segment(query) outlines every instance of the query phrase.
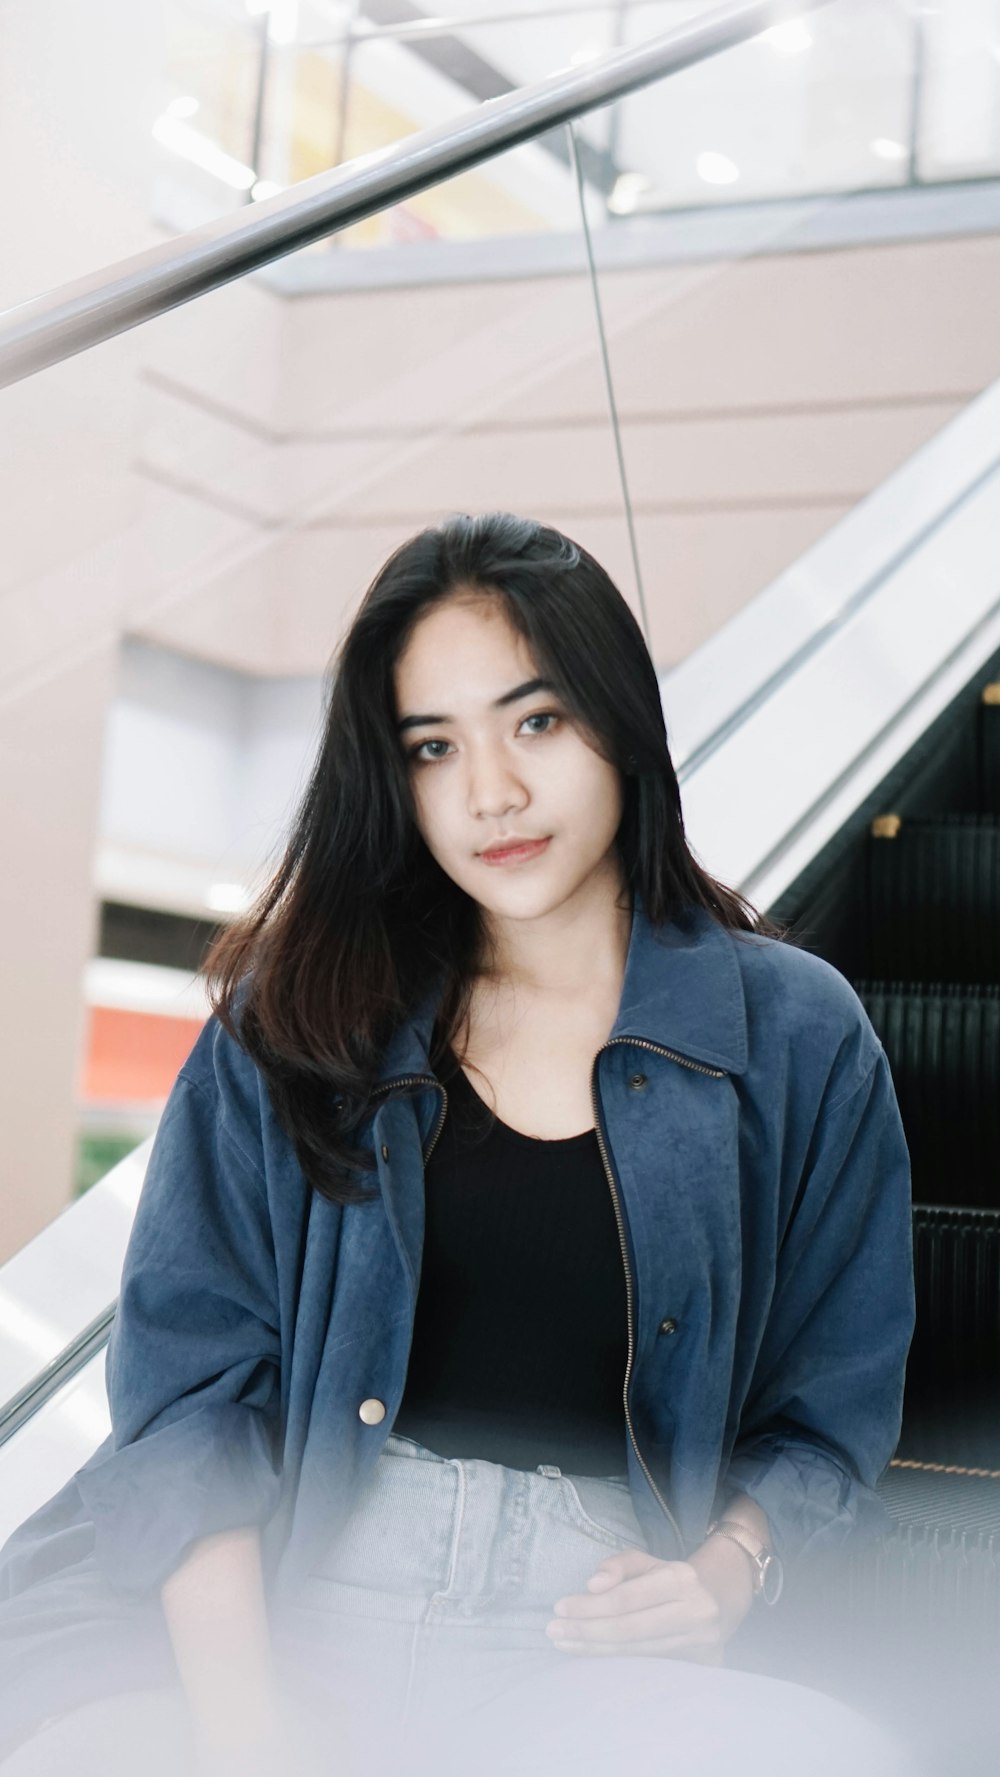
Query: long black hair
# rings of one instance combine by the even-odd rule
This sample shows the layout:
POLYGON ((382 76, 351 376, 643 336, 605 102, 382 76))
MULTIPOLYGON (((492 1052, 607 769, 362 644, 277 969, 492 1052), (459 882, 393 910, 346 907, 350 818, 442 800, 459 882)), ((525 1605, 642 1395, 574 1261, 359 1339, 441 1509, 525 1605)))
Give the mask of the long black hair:
POLYGON ((374 578, 332 664, 323 739, 282 860, 254 907, 221 934, 203 965, 214 1011, 263 1072, 276 1113, 291 1138, 308 1182, 323 1196, 341 1204, 372 1199, 355 1176, 372 1168, 372 1157, 358 1140, 388 1041, 408 1012, 433 988, 440 989, 431 1064, 440 1062, 467 1020, 472 979, 487 941, 482 909, 435 862, 417 829, 405 753, 396 729, 394 670, 410 635, 427 608, 461 590, 494 595, 583 731, 623 776, 624 806, 616 839, 628 891, 638 890, 651 923, 662 924, 693 906, 704 908, 725 928, 783 938, 787 935, 700 867, 686 843, 677 779, 669 753, 657 676, 640 628, 608 574, 586 550, 553 528, 511 514, 454 517, 413 537, 397 549, 374 578))

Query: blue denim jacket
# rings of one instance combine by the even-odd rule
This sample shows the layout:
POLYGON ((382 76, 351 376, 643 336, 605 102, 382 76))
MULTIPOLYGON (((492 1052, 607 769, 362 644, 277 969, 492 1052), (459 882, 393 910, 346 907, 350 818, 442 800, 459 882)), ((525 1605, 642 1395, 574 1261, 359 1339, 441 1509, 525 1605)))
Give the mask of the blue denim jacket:
MULTIPOLYGON (((633 1348, 622 1437, 635 1510, 652 1552, 668 1559, 695 1549, 725 1499, 740 1490, 759 1502, 785 1559, 840 1542, 875 1505, 872 1489, 897 1443, 913 1305, 908 1155, 885 1053, 852 987, 830 964, 789 944, 726 930, 700 909, 657 929, 636 900, 619 1015, 594 1064, 594 1101, 629 1265, 633 1348)), ((309 1570, 320 1544, 337 1531, 389 1434, 403 1393, 420 1270, 424 1221, 423 1158, 440 1122, 444 1093, 428 1067, 434 996, 395 1034, 362 1138, 374 1148, 380 1196, 368 1205, 335 1206, 310 1191, 255 1066, 213 1018, 182 1069, 162 1117, 129 1244, 106 1369, 114 1432, 64 1489, 0 1550, 0 1591, 31 1619, 30 1588, 51 1581, 63 1557, 77 1576, 93 1568, 117 1598, 150 1598, 196 1538, 238 1524, 261 1523, 266 1572, 275 1597, 309 1570)))

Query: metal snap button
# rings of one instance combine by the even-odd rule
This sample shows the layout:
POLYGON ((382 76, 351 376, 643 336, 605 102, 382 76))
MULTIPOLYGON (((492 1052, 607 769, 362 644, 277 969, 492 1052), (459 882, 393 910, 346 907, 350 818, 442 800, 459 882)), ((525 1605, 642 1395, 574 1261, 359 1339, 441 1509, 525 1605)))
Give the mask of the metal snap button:
POLYGON ((648 1083, 646 1075, 638 1071, 630 1077, 628 1083, 630 1089, 634 1091, 639 1091, 644 1089, 648 1083))
POLYGON ((389 1159, 389 1149, 387 1145, 383 1143, 381 1146, 381 1157, 386 1163, 389 1159))
POLYGON ((660 1323, 659 1332, 666 1335, 673 1335, 678 1329, 678 1321, 672 1317, 667 1317, 660 1323))
POLYGON ((363 1422, 369 1425, 375 1425, 380 1423, 386 1415, 386 1409, 384 1403, 376 1398, 368 1398, 362 1402, 359 1408, 359 1416, 363 1422))

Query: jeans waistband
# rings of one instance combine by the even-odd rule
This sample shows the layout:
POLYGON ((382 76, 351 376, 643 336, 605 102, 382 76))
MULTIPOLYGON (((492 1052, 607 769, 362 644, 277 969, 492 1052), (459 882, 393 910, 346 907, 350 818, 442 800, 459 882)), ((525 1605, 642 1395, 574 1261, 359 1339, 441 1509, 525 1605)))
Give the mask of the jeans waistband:
MULTIPOLYGON (((391 1432, 386 1439, 383 1450, 392 1454, 439 1463, 453 1461, 458 1459, 446 1457, 421 1445, 418 1441, 403 1434, 391 1432)), ((541 1463, 531 1470, 510 1469, 511 1473, 535 1473, 552 1478, 562 1478, 566 1472, 557 1464, 541 1463)), ((627 1485, 629 1481, 628 1472, 624 1470, 599 1477, 595 1476, 569 1477, 590 1481, 618 1483, 627 1485)), ((463 1461, 484 1459, 462 1458, 463 1461)))

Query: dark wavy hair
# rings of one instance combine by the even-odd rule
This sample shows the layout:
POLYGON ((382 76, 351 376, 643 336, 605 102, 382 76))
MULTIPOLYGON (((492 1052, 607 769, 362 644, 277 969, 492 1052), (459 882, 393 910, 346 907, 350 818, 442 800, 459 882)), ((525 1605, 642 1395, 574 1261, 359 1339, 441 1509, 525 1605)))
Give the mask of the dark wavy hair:
POLYGON ((356 1175, 373 1169, 373 1155, 358 1141, 388 1042, 400 1023, 433 987, 440 991, 430 1065, 439 1067, 467 1021, 472 980, 487 941, 482 909, 435 862, 417 830, 406 755, 396 727, 394 669, 415 625, 430 606, 461 590, 497 596, 538 665, 593 743, 623 773, 624 807, 616 839, 628 891, 638 888, 650 921, 661 925, 694 905, 706 909, 724 927, 783 939, 788 935, 700 867, 686 843, 677 778, 670 757, 656 672, 634 615, 606 572, 586 550, 552 527, 510 514, 457 515, 412 537, 391 555, 370 586, 332 664, 322 742, 282 860, 254 907, 220 934, 203 965, 215 1014, 257 1064, 311 1187, 334 1203, 369 1201, 378 1192, 363 1189, 356 1175))

